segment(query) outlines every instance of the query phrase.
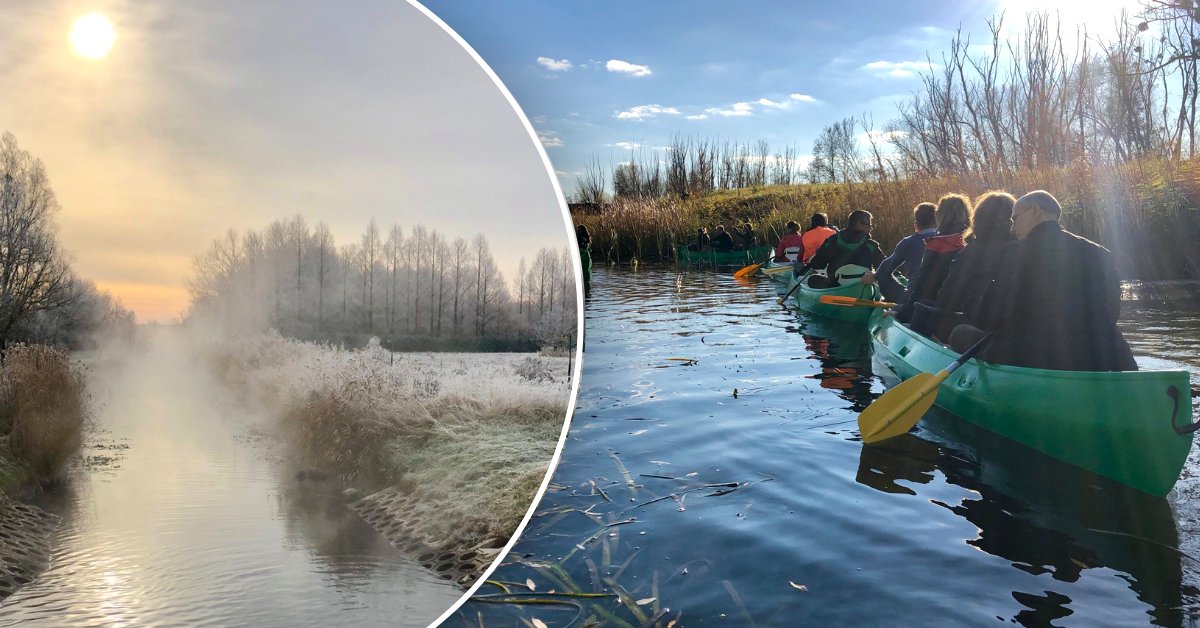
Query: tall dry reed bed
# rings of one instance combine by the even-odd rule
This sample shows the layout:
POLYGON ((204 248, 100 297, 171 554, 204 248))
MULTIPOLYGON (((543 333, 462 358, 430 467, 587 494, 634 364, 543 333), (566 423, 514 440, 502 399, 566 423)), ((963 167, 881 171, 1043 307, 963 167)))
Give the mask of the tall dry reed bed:
POLYGON ((362 350, 348 351, 285 339, 271 333, 221 345, 211 359, 220 376, 254 401, 274 408, 299 464, 335 473, 347 483, 366 490, 396 485, 419 498, 418 514, 429 524, 436 524, 446 540, 471 544, 487 538, 506 539, 512 535, 531 502, 545 474, 564 420, 570 389, 567 379, 567 359, 523 354, 390 353, 374 343, 362 350))
POLYGON ((974 196, 991 189, 1003 189, 1018 195, 1036 189, 1045 189, 1056 195, 1064 206, 1063 224, 1069 229, 1103 244, 1115 252, 1122 276, 1147 280, 1195 277, 1200 274, 1200 255, 1196 247, 1200 234, 1200 161, 1145 160, 1111 167, 1094 167, 1082 162, 1066 168, 1022 171, 992 180, 968 175, 931 179, 890 180, 841 184, 783 185, 714 192, 684 200, 666 198, 617 200, 601 214, 576 216, 577 221, 588 226, 596 260, 613 262, 671 260, 675 246, 691 242, 698 227, 730 226, 752 221, 761 240, 777 243, 788 219, 805 224, 813 212, 825 212, 835 224, 843 224, 850 211, 863 208, 876 214, 874 237, 889 249, 912 230, 910 209, 921 201, 933 201, 946 192, 961 192, 974 196))
POLYGON ((81 364, 72 362, 67 352, 41 345, 18 345, 7 348, 0 364, 0 489, 12 489, 28 482, 49 483, 60 479, 70 460, 79 450, 85 425, 89 416, 89 398, 86 387, 86 376, 81 364))

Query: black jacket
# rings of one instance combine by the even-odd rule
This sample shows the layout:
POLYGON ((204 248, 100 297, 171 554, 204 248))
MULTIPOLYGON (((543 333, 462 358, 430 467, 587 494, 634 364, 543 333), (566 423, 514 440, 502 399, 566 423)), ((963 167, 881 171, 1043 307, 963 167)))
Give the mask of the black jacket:
POLYGON ((983 360, 1009 365, 1056 370, 1101 371, 1137 370, 1131 351, 1116 324, 1120 308, 1120 286, 1110 251, 1097 244, 1066 231, 1054 220, 1036 226, 1026 238, 1009 244, 1002 253, 997 276, 983 298, 978 326, 996 333, 984 353, 983 360))
POLYGON ((873 269, 878 267, 884 258, 880 245, 874 240, 868 238, 857 243, 847 243, 843 237, 849 231, 841 231, 825 240, 807 264, 802 264, 798 258, 795 265, 799 275, 809 269, 826 269, 829 276, 833 276, 840 267, 849 264, 853 264, 873 269))
POLYGON ((1004 232, 997 237, 986 239, 974 238, 955 256, 950 265, 948 273, 936 297, 937 306, 946 311, 963 313, 970 321, 978 321, 980 317, 980 306, 985 293, 998 273, 1000 256, 1007 245, 1013 242, 1013 236, 1004 232))
POLYGON ((713 236, 711 241, 711 245, 714 251, 730 251, 734 250, 734 242, 732 237, 727 231, 713 236))

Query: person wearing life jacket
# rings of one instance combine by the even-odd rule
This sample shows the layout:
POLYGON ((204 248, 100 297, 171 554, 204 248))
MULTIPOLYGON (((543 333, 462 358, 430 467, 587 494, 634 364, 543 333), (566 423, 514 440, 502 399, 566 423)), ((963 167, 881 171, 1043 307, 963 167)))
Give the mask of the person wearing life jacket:
POLYGON ((793 262, 802 254, 804 247, 799 224, 794 221, 788 221, 785 226, 786 232, 777 246, 774 261, 779 262, 793 262))
POLYGON ((960 352, 989 331, 992 337, 980 355, 981 360, 1014 366, 1054 370, 1085 371, 1137 371, 1133 355, 1118 326, 1121 290, 1112 255, 1105 247, 1064 230, 1058 221, 1062 207, 1050 193, 1039 189, 1018 198, 1013 208, 1011 232, 1018 240, 1007 245, 1001 256, 999 272, 982 299, 979 321, 955 327, 950 338, 951 347, 960 352))
POLYGON ((913 221, 914 233, 903 238, 898 242, 892 254, 881 263, 875 275, 884 299, 888 301, 900 302, 904 297, 907 288, 895 279, 894 274, 897 270, 910 280, 914 277, 920 266, 926 240, 937 233, 935 215, 936 205, 929 202, 922 202, 913 209, 913 221))
POLYGON ((802 239, 803 249, 801 257, 801 262, 806 262, 813 257, 817 251, 826 240, 838 231, 834 228, 830 227, 827 223, 827 216, 823 213, 814 213, 810 220, 810 228, 802 234, 802 239))
POLYGON ((960 323, 980 320, 982 297, 1000 270, 1000 257, 1005 248, 1014 238, 1009 230, 1015 197, 1003 191, 989 191, 976 199, 970 228, 963 234, 966 245, 952 260, 948 273, 938 292, 934 303, 918 302, 914 307, 911 325, 913 330, 938 340, 948 339, 953 327, 960 323))
POLYGON ((884 256, 878 242, 869 238, 872 225, 872 214, 864 210, 856 210, 849 215, 847 228, 826 239, 814 255, 805 264, 798 260, 794 263, 794 273, 798 278, 812 270, 826 270, 828 277, 813 275, 808 278, 808 286, 817 289, 830 287, 853 281, 870 284, 868 277, 870 268, 877 268, 884 256), (861 272, 839 275, 838 270, 851 265, 861 267, 861 272))
POLYGON ((971 200, 963 194, 946 194, 939 199, 935 217, 938 234, 925 241, 925 248, 920 267, 910 282, 903 301, 899 305, 896 315, 897 320, 906 323, 911 321, 913 310, 917 302, 924 300, 933 301, 949 270, 950 264, 954 257, 965 245, 963 234, 971 224, 972 208, 971 200))

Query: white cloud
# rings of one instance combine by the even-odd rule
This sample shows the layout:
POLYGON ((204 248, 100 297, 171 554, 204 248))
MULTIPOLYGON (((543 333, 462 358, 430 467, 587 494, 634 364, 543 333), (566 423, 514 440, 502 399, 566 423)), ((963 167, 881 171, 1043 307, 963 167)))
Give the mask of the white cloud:
POLYGON ((540 56, 536 59, 538 64, 551 71, 566 71, 572 68, 573 64, 567 59, 556 60, 552 58, 540 56))
POLYGON ((712 108, 708 108, 704 111, 709 114, 718 115, 724 117, 734 117, 749 116, 753 114, 753 108, 751 103, 747 102, 739 102, 732 105, 730 109, 712 108))
POLYGON ((607 144, 606 147, 613 147, 622 148, 628 150, 633 150, 641 147, 642 145, 636 142, 623 141, 612 144, 607 144))
POLYGON ((606 62, 606 69, 610 72, 628 74, 635 77, 642 77, 651 75, 652 73, 649 67, 644 65, 633 64, 620 60, 613 59, 606 62))
POLYGON ((815 98, 809 95, 797 93, 793 93, 788 97, 792 100, 807 103, 818 103, 819 101, 815 98))
POLYGON ((641 120, 655 117, 660 114, 665 115, 680 115, 678 109, 671 107, 666 107, 656 104, 642 105, 633 107, 625 111, 618 112, 615 116, 619 119, 624 119, 641 120))
POLYGON ((791 103, 787 101, 777 102, 764 97, 758 100, 757 104, 770 108, 779 109, 786 109, 790 107, 791 103))
POLYGON ((902 78, 908 78, 916 76, 919 71, 927 71, 934 68, 929 62, 923 61, 902 61, 898 62, 882 61, 876 61, 864 65, 861 69, 871 72, 877 76, 883 77, 902 78))
POLYGON ((544 147, 548 148, 565 146, 562 140, 558 135, 557 132, 551 131, 538 131, 538 138, 544 147))
POLYGON ((686 119, 691 120, 703 120, 708 118, 707 114, 697 114, 691 115, 686 116, 686 119))

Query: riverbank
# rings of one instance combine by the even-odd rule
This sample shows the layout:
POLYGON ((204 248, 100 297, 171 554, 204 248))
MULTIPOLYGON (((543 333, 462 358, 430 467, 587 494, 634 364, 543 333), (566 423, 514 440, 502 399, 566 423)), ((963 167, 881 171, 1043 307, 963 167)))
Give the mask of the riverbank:
POLYGON ((236 390, 246 402, 266 409, 278 419, 279 434, 288 444, 299 478, 331 473, 359 492, 347 492, 351 507, 411 557, 464 587, 474 581, 515 531, 540 486, 560 435, 569 398, 568 358, 520 354, 391 353, 373 344, 362 350, 348 351, 289 340, 273 334, 208 347, 209 363, 222 381, 236 390))
POLYGON ((1065 168, 1022 171, 998 180, 957 177, 823 184, 781 185, 714 191, 686 198, 618 199, 598 214, 578 214, 573 219, 589 228, 595 261, 612 262, 672 260, 675 246, 692 242, 698 227, 735 226, 751 221, 760 242, 777 243, 785 231, 786 221, 795 220, 805 228, 812 213, 825 212, 834 224, 843 225, 850 210, 865 209, 875 213, 873 236, 889 252, 899 239, 912 233, 912 208, 921 201, 933 201, 948 192, 963 192, 973 197, 991 189, 1004 189, 1018 194, 1040 188, 1053 192, 1063 205, 1063 224, 1069 230, 1100 243, 1114 251, 1121 277, 1148 280, 1190 278, 1200 275, 1200 257, 1193 245, 1200 227, 1200 169, 1200 159, 1179 161, 1143 160, 1112 167, 1094 167, 1081 163, 1065 168))
POLYGON ((45 571, 49 563, 50 535, 58 524, 59 517, 12 498, 56 484, 63 479, 69 462, 79 451, 90 410, 84 367, 64 351, 40 345, 16 345, 5 350, 3 367, 0 371, 0 601, 45 571))

